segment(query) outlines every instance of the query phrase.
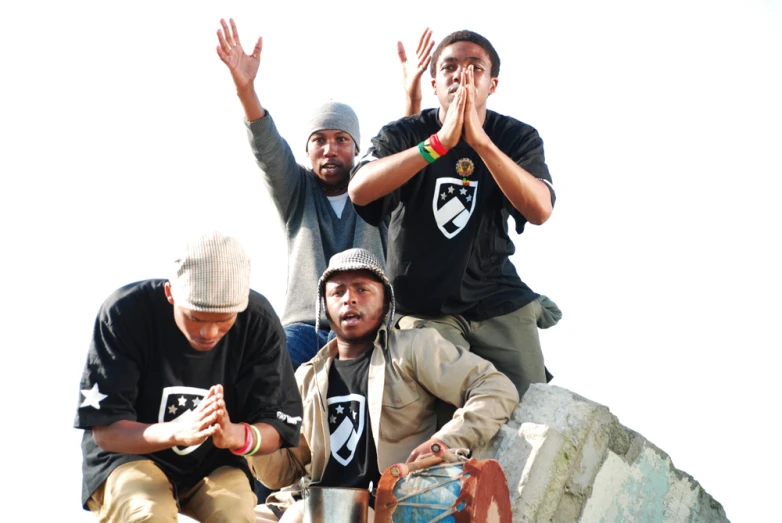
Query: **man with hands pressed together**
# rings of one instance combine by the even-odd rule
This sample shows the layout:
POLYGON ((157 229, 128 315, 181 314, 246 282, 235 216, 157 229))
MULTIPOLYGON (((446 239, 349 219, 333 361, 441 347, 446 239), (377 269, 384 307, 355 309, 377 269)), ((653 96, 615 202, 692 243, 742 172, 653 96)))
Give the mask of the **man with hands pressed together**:
POLYGON ((93 336, 81 382, 81 398, 74 426, 83 429, 83 504, 102 521, 176 521, 179 511, 199 521, 252 522, 257 499, 252 487, 246 456, 265 454, 298 444, 302 409, 280 322, 266 298, 249 288, 250 260, 236 239, 214 232, 189 241, 175 262, 169 280, 146 280, 124 286, 106 299, 96 319, 93 336))
POLYGON ((382 472, 393 463, 415 460, 432 452, 432 444, 437 443, 441 449, 454 448, 474 449, 487 444, 510 415, 518 402, 518 396, 511 382, 489 362, 448 342, 433 329, 398 330, 389 326, 394 314, 393 291, 379 260, 365 249, 350 249, 332 257, 318 284, 318 309, 325 307, 329 323, 336 335, 313 359, 298 368, 296 377, 304 405, 301 440, 298 447, 283 449, 268 455, 250 457, 250 463, 257 477, 270 488, 282 488, 303 480, 300 484, 272 495, 257 509, 259 521, 277 521, 283 511, 282 522, 301 522, 303 501, 293 502, 301 486, 368 488, 370 484, 377 486, 382 472), (435 402, 440 399, 458 407, 452 419, 438 430, 435 402))
POLYGON ((507 217, 512 216, 519 234, 527 221, 540 226, 551 216, 555 197, 543 151, 543 143, 535 129, 519 121, 486 109, 487 98, 497 90, 500 59, 490 41, 471 31, 459 31, 446 37, 435 49, 431 63, 432 85, 441 106, 386 125, 372 141, 373 146, 355 169, 348 191, 359 215, 372 225, 390 214, 388 270, 396 294, 400 328, 434 327, 447 339, 486 358, 510 378, 521 396, 531 383, 547 381, 537 329, 557 323, 559 311, 550 300, 533 292, 519 277, 509 258, 516 250, 508 234, 507 217))

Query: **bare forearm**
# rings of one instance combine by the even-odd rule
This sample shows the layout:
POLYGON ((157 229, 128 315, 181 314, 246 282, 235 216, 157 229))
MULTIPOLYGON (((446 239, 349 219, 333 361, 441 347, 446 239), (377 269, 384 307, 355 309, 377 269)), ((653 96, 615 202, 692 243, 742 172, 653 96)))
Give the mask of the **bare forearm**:
POLYGON ((237 90, 237 94, 244 109, 246 121, 251 122, 263 118, 266 114, 266 110, 262 107, 256 92, 252 84, 247 87, 237 90))
POLYGON ((253 425, 260 430, 262 441, 260 448, 256 453, 258 455, 264 455, 269 454, 279 449, 282 444, 282 440, 277 430, 271 425, 264 423, 257 423, 253 425))
POLYGON ((390 193, 401 186, 426 166, 427 162, 419 152, 416 146, 405 151, 381 159, 375 160, 364 165, 356 173, 349 185, 348 191, 352 202, 357 205, 366 205, 390 193))
POLYGON ((405 116, 411 116, 416 114, 421 111, 421 97, 413 98, 408 95, 405 101, 405 116))
POLYGON ((551 215, 553 209, 551 201, 551 194, 546 184, 530 174, 497 148, 495 143, 489 142, 476 148, 476 150, 493 176, 499 187, 514 207, 531 223, 538 225, 545 223, 551 215))
POLYGON ((147 424, 126 420, 121 420, 110 425, 93 428, 93 434, 96 443, 101 449, 112 452, 131 454, 147 454, 170 448, 176 445, 173 428, 170 423, 147 424))

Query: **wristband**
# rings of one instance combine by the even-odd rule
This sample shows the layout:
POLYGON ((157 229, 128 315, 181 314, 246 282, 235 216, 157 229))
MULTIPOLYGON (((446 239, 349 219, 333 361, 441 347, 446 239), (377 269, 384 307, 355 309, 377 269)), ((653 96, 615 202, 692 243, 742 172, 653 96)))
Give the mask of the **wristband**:
POLYGON ((442 144, 437 134, 435 133, 429 137, 429 142, 434 151, 440 156, 444 156, 449 151, 442 144))
POLYGON ((255 435, 256 443, 253 449, 249 452, 244 455, 247 456, 251 456, 255 454, 259 449, 262 443, 262 436, 258 428, 253 425, 249 425, 255 435))
POLYGON ((427 162, 431 164, 432 162, 433 164, 436 159, 436 158, 432 156, 426 148, 424 142, 419 142, 418 147, 419 152, 427 162))
POLYGON ((243 423, 245 430, 245 444, 241 448, 237 450, 231 449, 231 452, 236 455, 243 455, 247 453, 252 447, 253 441, 253 435, 249 425, 247 423, 243 423))

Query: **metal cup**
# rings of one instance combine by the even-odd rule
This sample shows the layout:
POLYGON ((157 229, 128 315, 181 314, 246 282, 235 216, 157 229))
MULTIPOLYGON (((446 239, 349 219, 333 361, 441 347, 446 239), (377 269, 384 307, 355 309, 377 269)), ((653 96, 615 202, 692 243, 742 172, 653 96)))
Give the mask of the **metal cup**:
POLYGON ((305 488, 304 509, 304 523, 367 523, 369 500, 369 489, 316 487, 305 488))

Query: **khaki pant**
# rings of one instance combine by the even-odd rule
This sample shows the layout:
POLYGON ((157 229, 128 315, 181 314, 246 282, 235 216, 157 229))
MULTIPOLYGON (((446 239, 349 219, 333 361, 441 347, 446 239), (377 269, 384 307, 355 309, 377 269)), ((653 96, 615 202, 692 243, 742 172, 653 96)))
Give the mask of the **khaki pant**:
POLYGON ((504 373, 515 385, 521 398, 531 383, 546 383, 546 377, 537 324, 542 312, 541 304, 538 300, 534 300, 525 306, 509 314, 482 321, 470 321, 459 315, 448 315, 436 317, 416 316, 402 316, 396 325, 401 329, 430 327, 436 329, 445 339, 478 355, 491 362, 499 371, 504 373))
POLYGON ((87 506, 100 522, 177 522, 177 515, 181 508, 181 513, 201 522, 217 523, 242 522, 251 523, 255 521, 254 509, 257 499, 244 472, 235 467, 220 467, 189 490, 178 493, 179 505, 175 497, 173 486, 159 467, 150 460, 142 460, 123 464, 115 469, 87 502, 87 506))

